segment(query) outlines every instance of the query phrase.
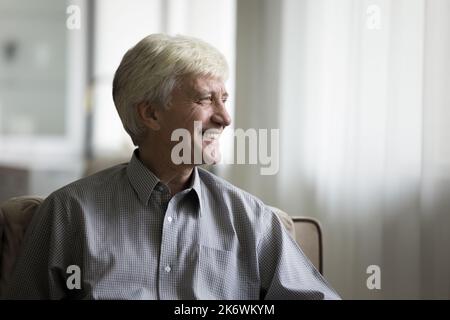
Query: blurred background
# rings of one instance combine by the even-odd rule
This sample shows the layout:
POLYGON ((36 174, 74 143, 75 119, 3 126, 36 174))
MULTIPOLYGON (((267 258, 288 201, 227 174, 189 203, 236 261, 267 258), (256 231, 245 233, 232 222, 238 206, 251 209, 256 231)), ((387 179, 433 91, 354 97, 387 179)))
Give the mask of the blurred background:
POLYGON ((111 97, 111 85, 114 73, 124 53, 144 36, 155 32, 180 33, 199 37, 211 43, 224 53, 230 65, 231 75, 227 85, 231 98, 228 106, 235 122, 223 139, 222 152, 226 155, 233 153, 232 128, 280 129, 279 170, 275 175, 260 175, 261 165, 217 165, 215 172, 270 204, 294 215, 313 216, 321 221, 324 234, 324 275, 345 299, 450 299, 450 113, 450 0, 95 0, 64 1, 58 0, 0 0, 0 201, 19 195, 30 194, 45 196, 65 184, 108 166, 129 160, 134 146, 122 127, 111 97), (372 265, 380 266, 382 288, 369 290, 367 268, 372 265))

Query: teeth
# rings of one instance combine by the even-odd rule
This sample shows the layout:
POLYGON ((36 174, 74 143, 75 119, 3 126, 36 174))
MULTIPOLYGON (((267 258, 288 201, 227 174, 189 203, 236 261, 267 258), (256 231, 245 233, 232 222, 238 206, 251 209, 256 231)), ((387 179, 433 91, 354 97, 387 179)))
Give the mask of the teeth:
POLYGON ((218 139, 220 137, 220 133, 205 132, 203 135, 204 139, 209 139, 213 140, 214 139, 218 139))

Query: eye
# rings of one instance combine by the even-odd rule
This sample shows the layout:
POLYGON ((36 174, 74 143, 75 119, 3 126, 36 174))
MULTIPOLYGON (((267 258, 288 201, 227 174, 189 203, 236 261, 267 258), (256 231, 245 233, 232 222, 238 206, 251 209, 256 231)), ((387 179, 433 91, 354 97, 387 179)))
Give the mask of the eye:
POLYGON ((212 96, 205 96, 207 97, 203 97, 197 100, 196 103, 203 105, 212 103, 213 99, 212 96))
POLYGON ((228 93, 224 93, 221 97, 221 101, 223 102, 224 105, 226 103, 229 97, 228 93))

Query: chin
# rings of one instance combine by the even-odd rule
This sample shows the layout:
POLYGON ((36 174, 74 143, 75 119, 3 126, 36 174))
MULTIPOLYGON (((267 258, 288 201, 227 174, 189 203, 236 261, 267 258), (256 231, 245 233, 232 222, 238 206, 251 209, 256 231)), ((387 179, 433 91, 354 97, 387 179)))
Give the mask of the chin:
POLYGON ((203 163, 206 164, 210 165, 214 165, 220 162, 221 158, 221 154, 218 142, 214 143, 206 144, 203 145, 203 163))

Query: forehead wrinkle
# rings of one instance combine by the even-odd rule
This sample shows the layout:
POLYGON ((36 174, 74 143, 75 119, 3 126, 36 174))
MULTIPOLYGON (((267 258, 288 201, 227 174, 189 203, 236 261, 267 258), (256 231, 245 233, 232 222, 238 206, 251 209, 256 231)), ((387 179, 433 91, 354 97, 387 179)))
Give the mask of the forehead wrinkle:
POLYGON ((202 79, 195 79, 197 80, 193 82, 193 87, 196 91, 206 93, 220 93, 226 91, 225 86, 220 80, 211 79, 210 81, 202 79))

